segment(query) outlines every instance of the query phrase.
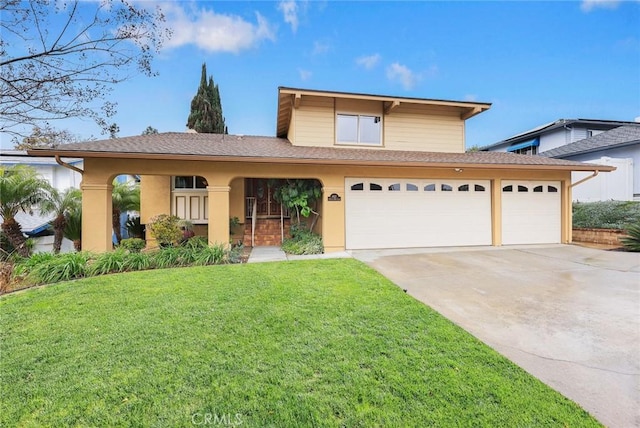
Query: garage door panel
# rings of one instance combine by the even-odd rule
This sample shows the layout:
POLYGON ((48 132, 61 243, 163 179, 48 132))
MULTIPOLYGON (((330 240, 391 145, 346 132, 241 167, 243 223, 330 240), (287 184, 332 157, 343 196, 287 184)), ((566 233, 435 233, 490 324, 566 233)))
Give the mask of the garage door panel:
POLYGON ((541 182, 521 181, 504 181, 502 195, 502 240, 504 245, 515 244, 534 244, 561 243, 561 201, 559 192, 560 182, 548 181, 541 182), (526 192, 518 192, 519 187, 526 188, 526 192), (508 188, 512 191, 504 191, 508 188))
POLYGON ((365 179, 355 178, 346 180, 346 247, 350 249, 373 248, 395 248, 441 246, 484 245, 491 245, 491 204, 488 180, 423 180, 391 179, 365 179), (384 190, 375 192, 369 190, 369 183, 380 184, 384 190), (363 183, 361 191, 351 191, 351 184, 363 183), (458 191, 459 186, 465 185, 472 191, 458 191), (445 192, 441 191, 443 183, 453 191, 445 192), (486 191, 476 192, 476 184, 486 191), (436 191, 424 191, 433 187, 436 191))

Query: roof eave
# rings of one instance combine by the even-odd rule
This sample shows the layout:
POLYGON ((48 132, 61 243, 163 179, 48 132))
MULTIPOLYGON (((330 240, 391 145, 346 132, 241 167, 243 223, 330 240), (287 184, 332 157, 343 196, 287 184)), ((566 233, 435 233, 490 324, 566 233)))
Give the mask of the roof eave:
POLYGON ((621 148, 633 145, 640 144, 640 140, 635 140, 606 146, 602 147, 592 148, 572 152, 568 153, 564 153, 556 155, 545 155, 544 152, 539 155, 544 156, 551 158, 560 159, 564 157, 571 157, 580 155, 585 154, 608 150, 621 148))
MULTIPOLYGON (((540 170, 593 171, 609 172, 615 170, 615 167, 602 165, 585 164, 581 165, 555 165, 533 164, 526 165, 520 164, 447 162, 428 162, 399 160, 391 161, 352 159, 293 158, 285 157, 256 157, 199 155, 152 153, 131 153, 121 152, 117 153, 105 152, 74 152, 74 157, 87 158, 95 158, 172 160, 261 163, 326 165, 337 166, 345 165, 352 166, 440 168, 460 168, 479 169, 540 170)), ((43 150, 35 150, 35 156, 67 156, 66 152, 51 152, 43 153, 43 150)))
POLYGON ((279 94, 302 95, 307 95, 322 96, 336 98, 355 98, 367 100, 388 101, 400 100, 398 101, 418 104, 443 105, 457 107, 483 107, 488 110, 492 105, 492 103, 469 101, 460 101, 439 99, 435 99, 395 96, 345 92, 317 90, 286 87, 278 87, 279 94))

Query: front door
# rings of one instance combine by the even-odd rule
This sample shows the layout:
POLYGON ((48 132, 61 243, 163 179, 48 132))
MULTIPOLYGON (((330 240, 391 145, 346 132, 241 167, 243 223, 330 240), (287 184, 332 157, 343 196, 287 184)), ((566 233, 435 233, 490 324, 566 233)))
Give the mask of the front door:
POLYGON ((247 196, 256 198, 256 212, 257 216, 266 217, 280 217, 281 211, 281 204, 274 199, 274 185, 275 180, 258 178, 259 179, 246 179, 246 186, 247 196))

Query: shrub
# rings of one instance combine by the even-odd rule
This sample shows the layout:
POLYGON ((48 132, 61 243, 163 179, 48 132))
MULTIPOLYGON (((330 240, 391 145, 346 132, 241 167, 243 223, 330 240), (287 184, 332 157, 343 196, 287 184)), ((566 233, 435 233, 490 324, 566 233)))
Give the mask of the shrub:
POLYGON ((15 275, 19 275, 24 276, 28 275, 33 269, 39 265, 49 263, 58 257, 52 253, 43 252, 34 254, 27 258, 21 258, 16 261, 15 270, 15 275))
POLYGON ((207 238, 206 238, 202 236, 195 236, 181 243, 181 246, 188 249, 195 250, 207 248, 209 246, 207 238))
POLYGON ((282 245, 282 250, 288 254, 300 255, 319 254, 323 253, 323 245, 321 236, 305 230, 298 229, 293 234, 292 238, 285 240, 282 245))
POLYGON ((119 249, 115 251, 99 254, 91 264, 89 271, 91 275, 102 275, 111 273, 124 272, 125 258, 126 254, 124 250, 119 249))
POLYGON ((573 227, 580 228, 601 228, 624 229, 630 225, 640 223, 640 202, 632 201, 603 201, 584 203, 577 202, 573 204, 573 227))
POLYGON ((160 214, 160 215, 153 217, 148 225, 149 230, 151 234, 157 241, 161 247, 171 246, 180 240, 182 236, 179 224, 180 224, 180 218, 174 215, 160 214))
POLYGON ((628 250, 634 252, 640 252, 640 223, 636 223, 628 228, 626 232, 627 232, 627 236, 621 239, 623 246, 628 250))
POLYGON ((162 248, 152 254, 153 264, 158 268, 167 268, 184 266, 184 252, 178 247, 165 247, 167 248, 162 248))
POLYGON ((199 265, 208 265, 221 264, 226 262, 227 251, 225 249, 222 245, 216 245, 212 246, 208 246, 199 250, 195 255, 194 264, 199 265))
POLYGON ((125 255, 123 266, 124 271, 136 271, 152 269, 154 266, 152 262, 152 258, 148 253, 134 252, 125 255))
POLYGON ((43 262, 33 265, 27 276, 27 281, 36 284, 41 284, 52 283, 80 278, 87 276, 88 259, 92 256, 86 252, 77 252, 73 253, 66 253, 57 255, 48 260, 43 258, 43 262))
POLYGON ((137 238, 129 238, 121 240, 120 246, 123 250, 127 250, 131 253, 138 253, 146 247, 146 243, 143 239, 137 238))
POLYGON ((242 255, 243 257, 244 248, 242 244, 234 246, 232 246, 227 252, 226 264, 227 263, 234 264, 243 262, 242 261, 242 255))
MULTIPOLYGON (((227 249, 222 245, 208 246, 205 239, 195 239, 191 244, 183 246, 162 248, 152 252, 133 252, 120 248, 114 251, 95 255, 86 252, 68 253, 55 255, 51 253, 39 253, 27 258, 16 258, 15 267, 11 265, 13 273, 12 279, 24 280, 26 284, 43 284, 52 283, 90 276, 158 268, 163 268, 230 263, 237 263, 241 261, 242 247, 227 249)), ((5 285, 2 279, 0 271, 0 288, 5 285)))

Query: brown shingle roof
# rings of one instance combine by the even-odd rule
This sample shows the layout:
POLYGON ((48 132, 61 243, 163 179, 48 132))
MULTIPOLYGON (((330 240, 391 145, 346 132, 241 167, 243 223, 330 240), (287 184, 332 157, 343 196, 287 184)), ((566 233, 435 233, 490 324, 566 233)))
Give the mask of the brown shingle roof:
POLYGON ((505 168, 587 170, 599 169, 604 172, 613 168, 551 158, 496 152, 449 153, 399 151, 371 148, 315 147, 293 146, 287 139, 271 137, 186 133, 162 133, 156 134, 61 145, 54 149, 33 149, 28 151, 31 156, 48 156, 57 155, 66 157, 87 158, 101 157, 110 158, 133 158, 265 162, 280 163, 341 164, 438 167, 453 166, 473 166, 479 168, 501 167, 505 168))

